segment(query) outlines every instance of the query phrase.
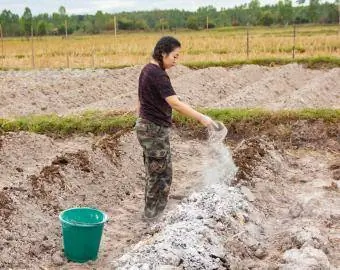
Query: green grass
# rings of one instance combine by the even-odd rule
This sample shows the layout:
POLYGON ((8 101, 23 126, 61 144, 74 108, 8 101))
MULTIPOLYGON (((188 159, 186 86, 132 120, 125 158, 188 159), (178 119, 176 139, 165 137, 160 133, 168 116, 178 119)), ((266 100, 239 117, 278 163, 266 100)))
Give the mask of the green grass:
MULTIPOLYGON (((231 109, 227 108, 228 109, 205 109, 199 110, 203 113, 209 115, 213 119, 220 121, 227 125, 243 121, 251 121, 260 123, 270 119, 274 123, 278 123, 283 122, 301 120, 309 120, 313 121, 319 119, 321 119, 327 122, 336 122, 340 121, 340 109, 313 109, 291 110, 270 111, 262 109, 239 109, 235 108, 231 109)), ((187 117, 181 115, 177 113, 175 113, 174 121, 180 124, 198 125, 196 121, 187 117)))
MULTIPOLYGON (((248 28, 250 35, 267 36, 274 36, 278 37, 291 36, 293 35, 293 25, 286 26, 274 25, 271 26, 248 26, 250 27, 242 26, 230 26, 226 27, 216 28, 209 29, 209 31, 213 33, 217 33, 222 32, 230 34, 244 35, 248 28)), ((308 36, 321 35, 319 34, 326 35, 336 35, 339 29, 337 24, 331 25, 325 25, 303 24, 296 24, 296 32, 298 36, 308 36)))
POLYGON ((14 131, 12 132, 25 131, 33 132, 37 133, 58 136, 62 136, 74 134, 81 134, 92 133, 96 134, 113 132, 120 129, 129 129, 134 125, 135 117, 130 113, 122 113, 104 112, 90 111, 80 115, 63 116, 51 115, 35 115, 22 117, 10 120, 0 119, 0 129, 5 132, 14 131))
MULTIPOLYGON (((135 115, 130 112, 111 112, 89 111, 79 115, 62 116, 52 115, 35 115, 22 117, 14 119, 0 119, 0 131, 5 132, 13 132, 26 131, 60 137, 76 134, 95 134, 114 133, 119 130, 132 130, 136 119, 135 115)), ((251 121, 254 125, 259 125, 265 121, 269 120, 274 124, 285 122, 300 120, 307 120, 312 121, 321 119, 327 122, 340 122, 340 109, 311 109, 295 110, 269 111, 261 109, 200 109, 200 111, 208 115, 214 119, 223 122, 228 125, 246 121, 251 121)), ((174 113, 174 121, 176 125, 181 126, 188 125, 194 128, 200 128, 201 126, 196 120, 174 113)))
POLYGON ((340 67, 340 58, 336 57, 320 56, 321 57, 300 58, 296 59, 284 58, 261 58, 257 59, 232 61, 212 62, 206 62, 184 63, 185 67, 186 66, 193 69, 201 69, 211 67, 231 67, 244 65, 249 64, 253 64, 266 66, 279 65, 283 65, 291 63, 296 63, 303 64, 309 68, 327 68, 340 67))
MULTIPOLYGON (((264 66, 285 65, 291 63, 297 63, 305 65, 308 68, 315 69, 340 67, 340 57, 319 56, 321 57, 300 58, 296 59, 284 58, 262 58, 247 60, 237 60, 212 62, 189 62, 182 64, 192 69, 201 69, 211 67, 226 67, 224 68, 232 67, 236 67, 249 64, 264 66)), ((95 69, 119 69, 129 67, 132 65, 110 65, 97 68, 95 69)), ((16 70, 20 70, 20 68, 4 68, 0 67, 0 71, 16 70)), ((79 70, 83 69, 87 69, 89 67, 78 67, 73 69, 79 70)), ((30 70, 30 68, 21 68, 21 70, 30 70)), ((297 52, 299 49, 297 47, 297 52)), ((221 51, 220 53, 225 53, 221 51)))

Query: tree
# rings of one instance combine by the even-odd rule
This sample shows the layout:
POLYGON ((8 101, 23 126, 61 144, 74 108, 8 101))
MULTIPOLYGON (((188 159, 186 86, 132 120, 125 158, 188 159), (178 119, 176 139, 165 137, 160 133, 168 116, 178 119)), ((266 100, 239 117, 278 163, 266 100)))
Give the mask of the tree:
POLYGON ((319 0, 310 0, 308 12, 309 17, 313 23, 316 23, 318 20, 320 5, 319 0))
POLYGON ((67 21, 66 8, 64 6, 60 6, 58 10, 58 11, 60 15, 61 22, 59 26, 58 25, 59 33, 65 34, 67 38, 68 31, 67 30, 67 21))
POLYGON ((96 31, 97 32, 99 33, 104 29, 105 25, 105 17, 102 11, 97 11, 95 15, 95 19, 94 17, 95 23, 94 27, 96 31))
POLYGON ((118 20, 118 25, 121 30, 172 29, 184 28, 197 29, 205 28, 209 23, 209 28, 214 27, 223 27, 229 25, 246 25, 249 23, 255 25, 287 24, 292 22, 299 23, 339 23, 339 9, 338 11, 339 0, 331 0, 326 1, 314 0, 307 1, 303 0, 277 0, 275 4, 269 5, 261 6, 259 0, 249 0, 249 4, 245 4, 239 5, 233 8, 222 8, 219 11, 211 5, 198 8, 195 12, 175 9, 127 12, 122 12, 114 14, 110 14, 97 11, 95 15, 67 15, 65 7, 61 6, 58 11, 51 14, 44 13, 33 17, 29 8, 26 8, 24 14, 19 16, 8 10, 0 11, 0 21, 5 36, 15 36, 24 35, 29 36, 31 31, 31 26, 36 22, 34 29, 39 35, 52 33, 57 34, 61 34, 72 33, 76 31, 87 33, 98 33, 105 30, 109 31, 114 29, 114 15, 118 20), (292 2, 302 3, 293 7, 292 2))
POLYGON ((148 30, 149 28, 148 24, 147 24, 146 20, 142 19, 137 19, 135 22, 135 29, 142 30, 148 30))
POLYGON ((4 36, 13 36, 20 35, 20 23, 19 16, 15 14, 14 14, 9 10, 3 10, 1 14, 0 15, 0 23, 2 26, 4 36))
POLYGON ((222 8, 220 12, 220 16, 218 16, 218 20, 217 21, 219 26, 223 26, 221 27, 227 26, 232 24, 231 19, 230 10, 222 8))
POLYGON ((198 23, 200 27, 205 28, 206 28, 207 18, 208 16, 208 20, 212 27, 216 26, 215 25, 215 20, 218 15, 217 12, 216 8, 211 5, 208 6, 197 8, 198 23))
POLYGON ((235 26, 241 25, 245 25, 249 23, 249 12, 247 6, 247 4, 242 4, 244 5, 237 6, 231 10, 231 17, 232 25, 235 26))
POLYGON ((274 22, 274 17, 271 11, 266 10, 266 11, 263 12, 260 19, 260 23, 263 25, 268 26, 272 25, 274 22))
POLYGON ((176 9, 172 10, 169 10, 169 12, 167 16, 167 21, 168 19, 170 29, 175 29, 179 27, 184 27, 186 26, 187 14, 189 12, 185 11, 176 9))
POLYGON ((305 3, 305 0, 297 0, 297 2, 300 6, 296 7, 294 13, 294 23, 298 23, 296 24, 303 23, 308 23, 309 21, 308 15, 304 7, 302 6, 301 5, 305 3))
POLYGON ((248 18, 250 24, 257 25, 260 17, 261 12, 260 8, 260 4, 259 0, 253 0, 248 4, 249 14, 248 12, 249 17, 248 18))
POLYGON ((169 21, 168 23, 167 19, 163 18, 161 18, 157 24, 156 22, 155 28, 163 31, 164 29, 168 29, 169 27, 169 21))
POLYGON ((27 7, 26 6, 23 15, 21 19, 22 19, 23 31, 25 36, 29 36, 31 32, 32 24, 32 15, 31 10, 27 7))
POLYGON ((282 24, 287 24, 291 22, 292 20, 293 14, 293 10, 292 1, 290 0, 280 0, 278 3, 278 22, 282 24))
POLYGON ((37 27, 37 33, 39 36, 43 36, 47 34, 47 30, 46 23, 43 21, 39 21, 37 27))
POLYGON ((133 21, 127 17, 119 17, 117 24, 118 22, 118 28, 124 30, 129 30, 133 29, 133 25, 134 25, 133 21))
POLYGON ((198 20, 196 16, 189 16, 186 23, 187 28, 194 30, 198 30, 199 29, 198 20))
POLYGON ((66 16, 66 10, 64 6, 60 6, 58 10, 60 15, 62 18, 66 16))

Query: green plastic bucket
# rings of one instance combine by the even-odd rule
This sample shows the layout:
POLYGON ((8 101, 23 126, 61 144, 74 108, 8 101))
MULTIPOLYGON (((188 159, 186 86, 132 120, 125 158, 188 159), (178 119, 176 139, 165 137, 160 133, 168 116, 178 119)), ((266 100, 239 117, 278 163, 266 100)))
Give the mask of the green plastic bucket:
POLYGON ((59 218, 61 222, 63 239, 64 251, 66 258, 72 261, 81 263, 97 259, 104 224, 107 220, 107 215, 98 209, 80 207, 82 208, 70 208, 60 213, 59 218))

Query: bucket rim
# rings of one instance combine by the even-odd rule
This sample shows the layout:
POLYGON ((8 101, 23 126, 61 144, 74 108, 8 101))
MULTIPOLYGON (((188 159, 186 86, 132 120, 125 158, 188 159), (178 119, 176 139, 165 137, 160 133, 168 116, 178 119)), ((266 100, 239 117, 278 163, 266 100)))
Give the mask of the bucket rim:
POLYGON ((107 222, 108 219, 108 215, 104 212, 96 208, 86 207, 73 207, 63 210, 59 215, 59 220, 63 223, 73 226, 80 227, 92 227, 103 224, 103 223, 107 222), (68 211, 74 210, 77 209, 81 209, 94 210, 98 211, 103 214, 103 220, 99 222, 93 223, 72 222, 63 219, 63 214, 68 211))

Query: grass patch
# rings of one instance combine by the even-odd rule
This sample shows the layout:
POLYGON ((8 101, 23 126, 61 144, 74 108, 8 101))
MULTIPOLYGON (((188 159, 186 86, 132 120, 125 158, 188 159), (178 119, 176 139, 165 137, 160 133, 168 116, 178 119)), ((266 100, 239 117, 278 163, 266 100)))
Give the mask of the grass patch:
POLYGON ((190 68, 195 69, 199 69, 211 67, 232 67, 244 65, 249 64, 253 64, 265 66, 282 65, 293 63, 297 63, 302 64, 309 68, 329 68, 340 67, 340 57, 335 57, 319 56, 321 57, 300 58, 296 59, 282 58, 266 58, 246 60, 238 60, 214 62, 200 62, 184 63, 184 65, 190 68))
POLYGON ((127 65, 109 65, 98 67, 96 68, 99 69, 120 69, 130 67, 134 66, 133 65, 129 65, 125 64, 127 65))
MULTIPOLYGON (((115 112, 109 111, 105 112, 97 111, 89 111, 79 115, 62 116, 54 115, 35 115, 22 117, 14 119, 0 119, 0 131, 5 132, 14 132, 25 131, 59 137, 68 136, 74 134, 97 134, 114 133, 119 130, 132 130, 137 117, 131 112, 115 112)), ((336 123, 340 122, 340 109, 311 109, 295 110, 269 111, 261 109, 200 109, 201 112, 206 114, 216 120, 221 121, 228 126, 237 123, 250 121, 254 125, 260 125, 269 120, 274 124, 285 122, 300 120, 310 120, 308 121, 322 120, 326 122, 336 123)), ((174 121, 177 126, 187 126, 193 128, 203 128, 196 120, 174 113, 174 121)))
POLYGON ((13 56, 18 59, 22 59, 26 57, 26 55, 21 54, 13 56))
MULTIPOLYGON (((216 28, 209 29, 209 31, 214 32, 235 33, 239 32, 242 33, 249 30, 250 34, 254 34, 264 36, 277 36, 292 35, 293 29, 293 25, 286 26, 280 25, 274 25, 270 26, 248 26, 250 27, 244 26, 231 26, 216 28)), ((338 25, 334 24, 335 25, 324 25, 302 24, 296 24, 296 30, 298 35, 321 35, 319 34, 325 35, 329 34, 333 35, 338 33, 338 25)))
MULTIPOLYGON (((240 109, 234 108, 230 109, 228 108, 226 109, 205 109, 199 110, 203 113, 209 115, 213 119, 218 121, 222 121, 224 124, 228 125, 243 121, 251 121, 259 124, 265 121, 270 120, 274 123, 278 123, 283 122, 301 120, 309 120, 313 121, 316 120, 321 119, 327 122, 340 122, 340 109, 313 109, 291 110, 270 111, 261 109, 240 109)), ((199 125, 197 121, 179 114, 175 112, 174 117, 175 122, 181 125, 188 124, 192 126, 199 125)))
POLYGON ((97 134, 114 132, 121 129, 129 129, 134 125, 135 119, 132 113, 104 112, 91 111, 78 115, 65 116, 49 115, 38 115, 22 117, 10 120, 0 119, 0 129, 5 132, 11 132, 26 131, 54 136, 65 136, 73 134, 83 134, 92 133, 97 134))

